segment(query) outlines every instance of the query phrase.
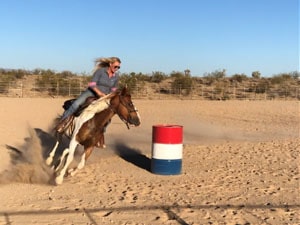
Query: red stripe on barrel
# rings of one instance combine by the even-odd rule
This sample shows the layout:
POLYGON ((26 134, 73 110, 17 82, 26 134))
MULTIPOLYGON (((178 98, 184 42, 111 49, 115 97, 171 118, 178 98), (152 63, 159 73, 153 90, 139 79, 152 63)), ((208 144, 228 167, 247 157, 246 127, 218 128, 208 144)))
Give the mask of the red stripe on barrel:
POLYGON ((154 125, 152 129, 152 139, 153 143, 170 144, 178 144, 182 143, 182 133, 183 127, 179 125, 154 125))

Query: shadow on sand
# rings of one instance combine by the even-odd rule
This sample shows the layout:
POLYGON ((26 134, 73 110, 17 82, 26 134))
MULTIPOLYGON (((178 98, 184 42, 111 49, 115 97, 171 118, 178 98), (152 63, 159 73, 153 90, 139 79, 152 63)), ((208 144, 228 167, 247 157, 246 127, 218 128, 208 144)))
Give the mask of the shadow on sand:
POLYGON ((132 164, 149 172, 151 172, 151 159, 146 156, 143 154, 142 154, 140 150, 131 148, 126 145, 126 144, 119 142, 118 141, 114 147, 114 150, 117 155, 124 160, 132 164))
MULTIPOLYGON (((47 132, 39 128, 34 128, 35 131, 38 138, 39 138, 42 149, 42 151, 44 159, 45 159, 49 156, 48 155, 55 145, 56 141, 55 134, 51 134, 50 132, 47 132)), ((65 138, 67 137, 63 137, 60 139, 60 143, 58 147, 56 152, 57 152, 59 156, 67 146, 68 148, 69 139, 65 138)))

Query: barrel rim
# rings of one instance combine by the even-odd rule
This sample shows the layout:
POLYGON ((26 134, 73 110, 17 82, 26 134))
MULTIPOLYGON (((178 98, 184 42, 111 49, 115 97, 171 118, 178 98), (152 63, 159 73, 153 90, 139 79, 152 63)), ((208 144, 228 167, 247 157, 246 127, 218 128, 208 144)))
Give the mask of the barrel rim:
POLYGON ((182 125, 170 124, 155 124, 157 125, 153 125, 153 127, 162 128, 162 127, 165 128, 182 128, 183 126, 182 125))

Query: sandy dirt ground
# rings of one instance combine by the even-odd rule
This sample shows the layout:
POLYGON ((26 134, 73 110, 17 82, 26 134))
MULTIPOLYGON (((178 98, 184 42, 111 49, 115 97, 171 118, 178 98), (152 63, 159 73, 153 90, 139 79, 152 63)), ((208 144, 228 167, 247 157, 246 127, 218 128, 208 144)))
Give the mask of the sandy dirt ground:
POLYGON ((17 224, 168 224, 230 224, 234 225, 265 224, 300 224, 299 159, 299 127, 300 117, 299 102, 293 101, 224 101, 174 100, 133 100, 142 118, 141 126, 128 129, 118 117, 114 117, 106 133, 106 149, 95 149, 84 168, 72 177, 66 177, 63 184, 58 186, 47 183, 53 174, 42 159, 42 152, 50 151, 55 140, 51 133, 52 121, 62 110, 61 106, 64 99, 20 98, 0 98, 1 111, 0 142, 0 225, 17 224), (157 124, 174 124, 183 126, 183 143, 182 174, 167 176, 151 173, 152 126, 157 124), (11 148, 20 150, 25 157, 20 160, 11 148))

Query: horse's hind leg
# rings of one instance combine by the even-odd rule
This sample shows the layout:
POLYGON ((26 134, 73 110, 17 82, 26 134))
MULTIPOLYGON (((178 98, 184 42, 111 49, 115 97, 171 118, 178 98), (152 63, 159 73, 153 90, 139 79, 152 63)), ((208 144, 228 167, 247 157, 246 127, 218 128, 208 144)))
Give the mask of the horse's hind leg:
POLYGON ((57 148, 59 144, 59 141, 57 140, 55 145, 53 149, 51 151, 49 155, 46 160, 46 164, 49 165, 51 165, 53 161, 54 156, 57 148))
POLYGON ((61 169, 62 165, 63 167, 66 161, 66 157, 69 152, 69 150, 67 147, 63 152, 59 159, 57 164, 52 166, 54 167, 54 168, 56 172, 57 172, 61 169))
POLYGON ((69 165, 70 165, 74 157, 74 152, 75 154, 76 147, 78 144, 76 140, 72 139, 69 146, 69 153, 66 157, 66 161, 63 167, 58 174, 55 179, 56 184, 62 184, 64 177, 65 174, 69 165))

